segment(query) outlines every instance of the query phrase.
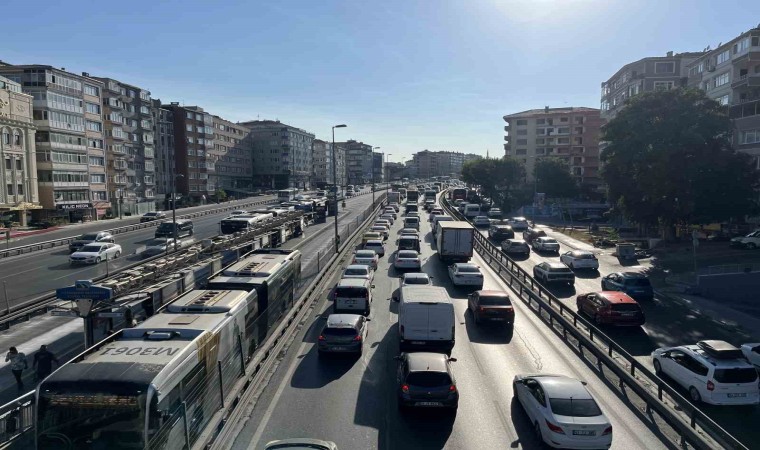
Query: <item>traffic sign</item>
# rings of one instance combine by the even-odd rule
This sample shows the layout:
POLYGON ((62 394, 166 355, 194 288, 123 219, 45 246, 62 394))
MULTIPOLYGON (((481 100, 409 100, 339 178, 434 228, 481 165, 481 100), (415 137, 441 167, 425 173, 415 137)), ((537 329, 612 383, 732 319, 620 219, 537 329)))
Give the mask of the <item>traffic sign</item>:
POLYGON ((87 299, 95 301, 100 301, 112 299, 113 294, 112 289, 100 286, 94 285, 91 280, 77 280, 74 286, 56 289, 56 297, 63 300, 76 300, 87 299))

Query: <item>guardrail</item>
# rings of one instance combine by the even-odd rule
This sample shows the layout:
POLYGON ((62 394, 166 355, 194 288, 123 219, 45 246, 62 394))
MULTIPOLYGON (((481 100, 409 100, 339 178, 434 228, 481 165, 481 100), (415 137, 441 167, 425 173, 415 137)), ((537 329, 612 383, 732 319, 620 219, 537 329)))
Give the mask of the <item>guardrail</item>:
MULTIPOLYGON (((0 250, 0 259, 34 252, 66 245, 75 240, 77 236, 62 238, 0 250)), ((231 211, 261 205, 268 204, 277 200, 276 199, 263 200, 245 203, 240 203, 217 208, 178 215, 176 219, 190 219, 227 211, 231 211)), ((147 228, 154 227, 166 220, 154 220, 154 221, 132 224, 105 230, 100 230, 116 235, 147 228)))
MULTIPOLYGON (((599 330, 591 323, 564 304, 480 233, 475 232, 475 249, 508 285, 519 294, 520 299, 570 345, 568 335, 578 342, 572 347, 584 359, 586 350, 595 357, 597 368, 601 373, 606 368, 619 378, 619 389, 625 394, 626 389, 633 391, 646 405, 646 415, 651 417, 654 412, 679 435, 682 445, 688 444, 701 449, 714 449, 716 444, 703 434, 708 435, 726 449, 747 450, 746 446, 739 441, 641 363, 612 339, 599 330), (676 409, 680 409, 686 416, 679 414, 676 409)), ((466 220, 444 197, 441 203, 451 216, 461 220, 466 220)))

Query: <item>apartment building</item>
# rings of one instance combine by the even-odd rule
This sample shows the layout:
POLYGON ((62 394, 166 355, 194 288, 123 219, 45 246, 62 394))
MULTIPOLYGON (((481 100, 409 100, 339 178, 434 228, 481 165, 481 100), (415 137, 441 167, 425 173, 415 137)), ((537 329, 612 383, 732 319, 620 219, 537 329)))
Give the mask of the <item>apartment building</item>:
POLYGON ((675 54, 671 51, 661 57, 647 57, 625 65, 606 81, 601 83, 601 117, 609 122, 623 106, 627 99, 640 93, 661 90, 667 90, 687 85, 688 68, 691 63, 703 56, 705 52, 688 52, 675 54))
POLYGON ((279 189, 291 187, 304 188, 309 188, 312 174, 312 142, 316 136, 312 133, 283 123, 277 120, 256 120, 239 123, 239 125, 246 127, 253 133, 254 175, 258 188, 279 189))
POLYGON ((480 157, 479 155, 471 154, 465 154, 460 152, 446 151, 436 151, 424 150, 413 155, 412 164, 417 177, 424 178, 429 178, 435 176, 446 176, 459 177, 465 162, 480 157))
POLYGON ((373 152, 372 157, 372 183, 379 183, 384 181, 383 174, 383 170, 384 154, 380 152, 373 152))
POLYGON ((733 144, 735 148, 754 157, 758 168, 760 168, 760 26, 742 33, 724 44, 719 44, 714 50, 709 50, 688 65, 688 86, 702 89, 711 98, 726 106, 735 128, 733 144))
POLYGON ((0 76, 0 158, 3 162, 3 168, 0 172, 0 215, 5 220, 19 223, 24 227, 27 223, 29 211, 41 208, 39 201, 35 152, 35 127, 33 121, 33 96, 23 93, 21 85, 7 78, 0 76))
POLYGON ((386 162, 384 165, 384 180, 389 181, 393 181, 400 180, 406 176, 406 167, 403 163, 395 162, 386 162))
POLYGON ((213 147, 209 152, 209 158, 215 165, 215 173, 210 176, 210 181, 216 185, 217 190, 222 189, 230 196, 244 195, 253 190, 253 137, 250 129, 246 127, 229 121, 218 116, 213 115, 214 140, 213 147))
POLYGON ((207 202, 216 194, 216 185, 209 178, 216 174, 215 165, 207 154, 213 149, 214 139, 213 116, 197 106, 180 106, 177 101, 161 107, 172 112, 173 118, 174 143, 176 190, 179 204, 202 204, 207 202))
POLYGON ((42 219, 59 218, 72 222, 95 219, 107 215, 111 207, 107 185, 102 110, 102 95, 104 84, 86 74, 78 75, 48 65, 11 65, 0 62, 0 75, 20 84, 23 92, 33 97, 33 120, 36 128, 35 139, 39 201, 43 208, 33 211, 33 217, 42 219))
POLYGON ((176 173, 174 139, 174 114, 172 109, 162 107, 161 99, 153 99, 151 102, 151 110, 153 121, 153 128, 155 155, 156 177, 156 203, 167 208, 171 206, 167 201, 170 197, 172 190, 172 182, 176 173))
MULTIPOLYGON (((313 186, 330 185, 334 184, 333 171, 333 158, 332 143, 318 139, 314 139, 312 143, 313 148, 312 153, 312 161, 313 167, 312 182, 313 186)), ((337 165, 335 169, 335 174, 338 180, 338 185, 342 186, 346 185, 345 149, 336 143, 335 148, 335 158, 337 161, 337 165)))
POLYGON ((110 197, 115 205, 114 215, 140 215, 146 212, 155 210, 156 178, 155 151, 155 140, 151 96, 148 90, 110 78, 94 77, 103 83, 102 100, 102 113, 104 120, 107 172, 110 197))
POLYGON ((518 159, 525 165, 528 183, 533 180, 536 158, 547 157, 556 157, 568 162, 571 172, 575 176, 583 190, 587 192, 600 192, 602 184, 599 172, 599 140, 601 128, 606 121, 601 118, 599 109, 583 107, 547 108, 535 109, 504 116, 506 133, 504 147, 506 156, 518 159))
POLYGON ((373 146, 352 140, 338 143, 345 148, 346 160, 346 173, 347 183, 352 185, 369 183, 372 179, 373 168, 373 146))

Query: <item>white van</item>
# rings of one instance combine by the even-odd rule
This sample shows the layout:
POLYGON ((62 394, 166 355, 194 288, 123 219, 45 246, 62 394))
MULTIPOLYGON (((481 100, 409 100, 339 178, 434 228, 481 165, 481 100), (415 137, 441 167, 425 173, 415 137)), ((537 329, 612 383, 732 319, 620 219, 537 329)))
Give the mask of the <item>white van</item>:
POLYGON ((367 316, 370 314, 372 300, 372 288, 374 287, 369 280, 358 278, 343 278, 338 283, 333 293, 334 309, 334 314, 345 313, 361 314, 367 316))
POLYGON ((472 219, 477 216, 481 216, 481 209, 479 204, 466 204, 463 211, 464 216, 468 219, 472 219))
POLYGON ((403 228, 413 228, 419 231, 420 227, 420 221, 419 217, 406 217, 404 220, 403 228))
POLYGON ((400 289, 398 319, 400 342, 400 351, 405 352, 414 350, 440 352, 451 354, 455 341, 455 314, 453 304, 445 288, 438 286, 405 286, 400 289))

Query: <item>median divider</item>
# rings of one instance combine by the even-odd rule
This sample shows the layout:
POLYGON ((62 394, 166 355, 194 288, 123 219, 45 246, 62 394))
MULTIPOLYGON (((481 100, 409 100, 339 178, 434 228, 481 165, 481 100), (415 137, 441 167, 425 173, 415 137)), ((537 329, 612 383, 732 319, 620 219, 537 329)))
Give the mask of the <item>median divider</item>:
MULTIPOLYGON (((595 365, 600 376, 604 377, 606 369, 617 377, 619 393, 626 399, 631 391, 646 404, 644 414, 656 426, 660 422, 655 420, 655 416, 668 425, 679 437, 681 446, 689 446, 700 449, 714 449, 718 447, 741 450, 748 448, 744 445, 641 363, 612 339, 587 320, 565 305, 480 233, 475 233, 475 249, 494 271, 519 294, 519 298, 580 356, 595 365)), ((447 200, 444 193, 441 203, 450 215, 458 220, 466 220, 447 200)))

